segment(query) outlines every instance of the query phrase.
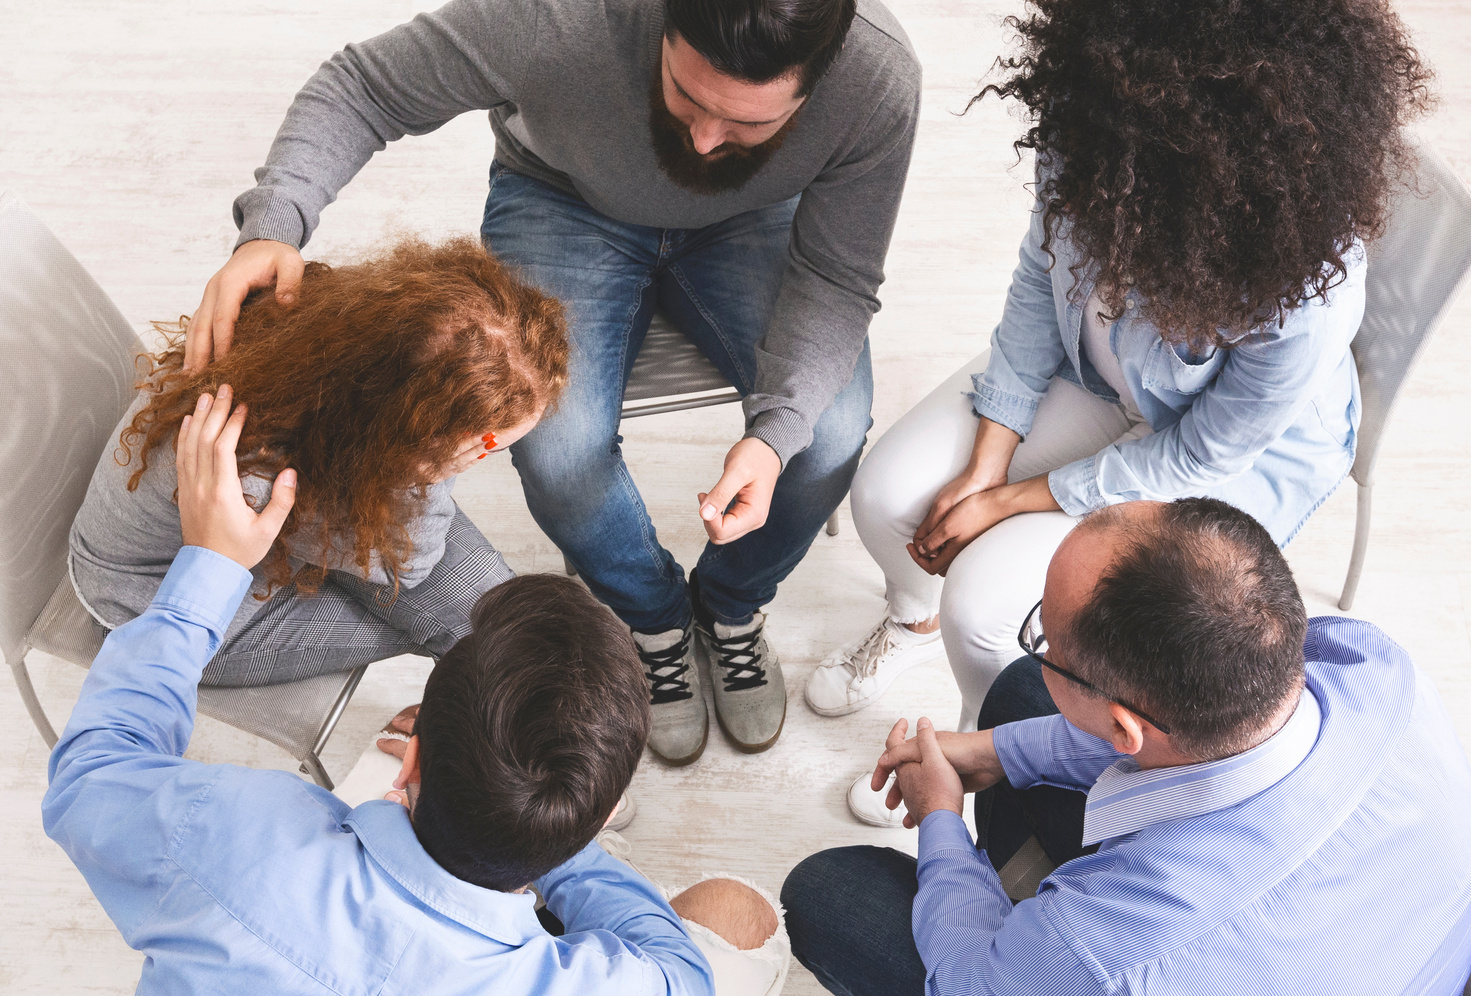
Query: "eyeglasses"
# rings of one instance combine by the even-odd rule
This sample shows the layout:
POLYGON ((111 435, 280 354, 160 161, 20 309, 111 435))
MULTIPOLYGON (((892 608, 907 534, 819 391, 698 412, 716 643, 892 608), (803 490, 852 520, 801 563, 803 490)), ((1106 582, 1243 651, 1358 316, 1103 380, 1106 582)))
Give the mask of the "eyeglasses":
POLYGON ((1167 726, 1137 707, 1124 700, 1109 697, 1093 684, 1061 666, 1054 664, 1045 657, 1048 648, 1047 637, 1043 631, 1040 616, 1041 600, 1029 612, 1018 634, 1018 642, 1022 650, 1032 659, 1044 667, 1085 688, 1093 691, 1124 707, 1150 723, 1163 733, 1169 735, 1171 731, 1167 726))

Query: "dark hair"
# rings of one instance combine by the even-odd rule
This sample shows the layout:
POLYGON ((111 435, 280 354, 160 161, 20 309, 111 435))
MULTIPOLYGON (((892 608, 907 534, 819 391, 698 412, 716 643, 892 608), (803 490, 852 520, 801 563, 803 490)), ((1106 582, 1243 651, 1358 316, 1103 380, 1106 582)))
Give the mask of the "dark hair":
POLYGON ((681 37, 722 74, 753 83, 766 83, 800 69, 798 97, 808 96, 839 56, 856 10, 856 0, 665 0, 666 37, 681 37))
MULTIPOLYGON (((1284 701, 1303 682, 1306 611, 1287 562, 1266 529, 1245 512, 1214 498, 1182 498, 1162 507, 1154 520, 1130 519, 1129 545, 1097 581, 1090 601, 1069 624, 1064 644, 1068 659, 1106 696, 1136 702, 1170 727, 1173 744, 1184 753, 1203 760, 1227 756, 1249 748, 1284 701)), ((1108 528, 1116 518, 1108 509, 1088 517, 1080 528, 1108 528)))
POLYGON ((1346 258, 1356 238, 1368 241, 1382 231, 1393 176, 1413 161, 1400 127, 1430 104, 1430 75, 1386 0, 1029 0, 1032 15, 1006 21, 1022 35, 1022 55, 996 62, 1012 75, 977 94, 1019 98, 1034 122, 1015 146, 1037 152, 1047 251, 1060 231, 1098 271, 1098 290, 1106 309, 1117 315, 1131 286, 1142 296, 1145 312, 1168 342, 1227 347, 1244 334, 1325 293, 1346 277, 1346 258))
POLYGON ((428 854, 454 876, 484 888, 507 891, 524 886, 575 855, 595 837, 632 778, 649 732, 648 689, 629 634, 613 615, 572 579, 551 573, 517 576, 482 595, 473 612, 473 630, 437 662, 426 685, 415 729, 420 741, 420 788, 412 817, 416 834, 428 854))

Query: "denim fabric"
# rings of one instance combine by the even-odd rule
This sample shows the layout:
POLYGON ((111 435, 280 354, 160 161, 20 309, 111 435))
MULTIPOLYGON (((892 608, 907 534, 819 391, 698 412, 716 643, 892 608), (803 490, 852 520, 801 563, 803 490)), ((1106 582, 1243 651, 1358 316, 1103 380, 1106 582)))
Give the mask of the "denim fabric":
MULTIPOLYGON (((1019 790, 1005 781, 975 795, 976 848, 984 850, 998 873, 1031 836, 1036 836, 1046 855, 1057 865, 1097 850, 1096 846, 1084 849, 1081 844, 1087 794, 1047 784, 1019 790)), ((1059 714, 1043 679, 1040 664, 1025 656, 1005 668, 989 689, 977 721, 977 729, 984 730, 1030 718, 1059 714)))
POLYGON ((780 892, 793 953, 830 992, 844 996, 897 996, 925 993, 926 971, 912 936, 911 909, 918 887, 916 859, 893 849, 868 846, 852 846, 821 851, 801 861, 787 877, 780 892))
MULTIPOLYGON (((660 544, 641 496, 621 455, 619 425, 624 385, 656 307, 696 344, 744 395, 754 390, 757 354, 782 283, 796 198, 698 229, 664 229, 620 223, 598 213, 580 198, 513 172, 494 163, 481 235, 489 249, 567 307, 571 353, 569 384, 557 407, 511 450, 532 516, 581 573, 594 594, 637 632, 658 632, 687 625, 692 615, 683 570, 660 544)), ((817 422, 812 445, 790 458, 779 479, 765 526, 730 544, 706 547, 697 565, 703 603, 717 621, 742 625, 773 596, 848 490, 869 426, 873 379, 866 342, 852 379, 817 422)))
MULTIPOLYGON (((1142 438, 1122 440, 1051 472, 1048 485, 1062 509, 1074 516, 1121 501, 1207 495, 1231 502, 1256 517, 1281 545, 1286 543, 1346 475, 1353 461, 1360 410, 1359 384, 1349 345, 1364 313, 1366 265, 1361 245, 1349 253, 1347 277, 1322 299, 1309 302, 1289 313, 1281 327, 1268 322, 1226 349, 1197 350, 1164 342, 1137 293, 1127 295, 1125 312, 1110 328, 1110 344, 1140 411, 1154 432, 1142 438)), ((1117 398, 1079 347, 1084 307, 1096 284, 1096 269, 1078 256, 1064 227, 1052 241, 1053 260, 1041 247, 1044 235, 1040 199, 1022 246, 986 371, 975 377, 974 411, 1025 436, 1050 379, 1060 376, 1112 402, 1117 398)))

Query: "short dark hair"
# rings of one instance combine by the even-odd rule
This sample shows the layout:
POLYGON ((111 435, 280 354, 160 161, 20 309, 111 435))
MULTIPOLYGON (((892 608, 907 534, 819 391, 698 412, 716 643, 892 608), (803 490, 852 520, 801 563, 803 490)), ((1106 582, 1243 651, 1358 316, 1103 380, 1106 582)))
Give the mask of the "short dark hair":
MULTIPOLYGON (((1130 519, 1127 546, 1097 581, 1088 605, 1076 614, 1063 639, 1068 658, 1105 696, 1137 702, 1171 728, 1172 741, 1181 752, 1203 760, 1228 756, 1250 747, 1286 699, 1303 681, 1307 613, 1287 562, 1266 529, 1244 511, 1214 498, 1183 498, 1162 507, 1154 520, 1130 519)), ((1108 528, 1117 516, 1108 509, 1087 518, 1080 528, 1108 528)))
POLYGON ((683 38, 721 74, 757 84, 771 81, 800 70, 798 97, 808 96, 840 55, 856 9, 856 0, 665 0, 665 36, 683 38))
POLYGON ((580 585, 563 575, 533 574, 515 577, 484 594, 473 609, 473 630, 437 662, 426 685, 416 727, 420 745, 420 787, 412 818, 417 836, 427 853, 452 875, 484 888, 507 891, 524 886, 575 855, 595 837, 631 780, 649 732, 648 690, 628 631, 580 585))

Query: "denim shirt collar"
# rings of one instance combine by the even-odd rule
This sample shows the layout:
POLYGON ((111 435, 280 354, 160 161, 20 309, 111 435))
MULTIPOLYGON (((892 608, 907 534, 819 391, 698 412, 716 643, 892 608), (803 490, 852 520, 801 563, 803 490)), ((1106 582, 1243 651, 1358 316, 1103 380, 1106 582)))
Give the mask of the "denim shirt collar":
POLYGON ((1277 783, 1306 759, 1318 737, 1322 719, 1320 705, 1310 688, 1305 687, 1291 717, 1274 735, 1247 751, 1223 759, 1191 765, 1141 770, 1132 756, 1125 756, 1103 772, 1087 795, 1082 844, 1086 846, 1131 833, 1155 823, 1199 816, 1236 805, 1277 783))
POLYGON ((378 867, 426 907, 492 939, 515 947, 545 933, 534 913, 535 897, 529 890, 524 893, 506 893, 475 886, 450 874, 426 853, 415 834, 406 809, 400 804, 384 800, 371 800, 353 809, 343 822, 352 829, 378 867))

